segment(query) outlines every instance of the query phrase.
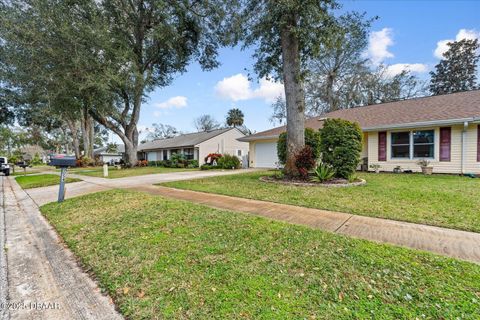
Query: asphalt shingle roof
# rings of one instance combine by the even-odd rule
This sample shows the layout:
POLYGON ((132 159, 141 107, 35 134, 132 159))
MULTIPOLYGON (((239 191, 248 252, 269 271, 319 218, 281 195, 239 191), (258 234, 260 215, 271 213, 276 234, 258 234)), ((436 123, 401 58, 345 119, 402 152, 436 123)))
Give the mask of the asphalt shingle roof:
POLYGON ((139 145, 138 150, 141 151, 159 149, 173 148, 188 147, 194 146, 212 138, 223 133, 233 129, 234 128, 222 128, 224 129, 211 130, 211 131, 191 133, 179 135, 179 136, 167 139, 160 139, 149 142, 139 145))
MULTIPOLYGON (((318 120, 325 118, 339 118, 358 123, 362 129, 381 127, 386 128, 404 124, 411 124, 425 122, 443 121, 463 119, 475 119, 480 120, 480 90, 473 90, 471 91, 425 97, 373 105, 348 109, 339 110, 306 120, 305 126, 316 130, 322 127, 323 122, 318 120)), ((274 138, 286 130, 286 126, 281 126, 272 129, 257 133, 253 135, 246 137, 240 140, 249 141, 259 139, 274 138)))

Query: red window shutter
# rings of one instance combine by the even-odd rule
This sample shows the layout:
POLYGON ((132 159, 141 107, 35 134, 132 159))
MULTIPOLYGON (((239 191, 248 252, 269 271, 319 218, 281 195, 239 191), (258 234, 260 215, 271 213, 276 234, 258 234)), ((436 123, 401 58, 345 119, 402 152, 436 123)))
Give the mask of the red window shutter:
POLYGON ((440 161, 447 161, 445 162, 451 161, 451 127, 443 127, 441 128, 440 129, 440 161))
POLYGON ((386 132, 378 132, 378 161, 386 161, 387 155, 387 136, 386 132))
POLYGON ((480 162, 480 125, 478 125, 477 130, 477 161, 480 162))

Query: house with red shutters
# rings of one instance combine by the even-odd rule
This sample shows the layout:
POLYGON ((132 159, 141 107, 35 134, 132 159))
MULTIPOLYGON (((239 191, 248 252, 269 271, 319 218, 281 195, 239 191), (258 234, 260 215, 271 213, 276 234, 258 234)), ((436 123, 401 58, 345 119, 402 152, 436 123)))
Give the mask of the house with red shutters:
MULTIPOLYGON (((372 165, 379 165, 381 171, 392 171, 400 166, 401 170, 421 171, 418 160, 424 159, 429 161, 434 173, 469 174, 480 174, 480 90, 474 90, 465 92, 425 97, 340 110, 328 113, 318 117, 311 118, 306 121, 306 126, 316 130, 322 128, 323 121, 328 118, 338 118, 358 123, 364 134, 362 156, 366 168, 372 170, 372 165)), ((240 138, 240 141, 249 142, 249 167, 266 168, 274 168, 279 165, 276 146, 279 134, 286 131, 286 126, 282 126, 240 138)))

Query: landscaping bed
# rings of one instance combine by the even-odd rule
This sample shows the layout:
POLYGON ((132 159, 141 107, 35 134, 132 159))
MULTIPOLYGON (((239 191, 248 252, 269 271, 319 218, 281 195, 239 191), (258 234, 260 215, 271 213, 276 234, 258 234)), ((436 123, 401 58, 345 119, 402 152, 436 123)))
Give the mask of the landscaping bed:
POLYGON ((206 319, 229 319, 234 318, 261 319, 335 319, 370 318, 386 319, 443 318, 474 318, 480 311, 480 266, 422 252, 349 238, 301 226, 291 225, 245 214, 219 210, 187 202, 122 190, 114 190, 66 200, 63 204, 51 203, 40 208, 87 270, 94 273, 100 284, 112 297, 123 314, 130 319, 177 318, 206 319))
POLYGON ((299 179, 298 180, 292 179, 281 179, 274 176, 262 176, 259 180, 263 182, 272 183, 276 183, 286 185, 290 185, 304 187, 349 187, 365 185, 367 180, 361 179, 356 179, 350 182, 346 179, 332 179, 327 181, 321 182, 311 182, 299 179))
MULTIPOLYGON (((17 176, 15 179, 23 189, 43 187, 59 184, 60 179, 59 175, 49 174, 35 174, 37 175, 17 176)), ((66 183, 77 182, 81 181, 81 179, 71 178, 66 177, 66 183)))
POLYGON ((303 188, 297 186, 263 182, 259 180, 262 176, 271 176, 277 174, 273 171, 263 171, 251 173, 165 183, 161 185, 178 188, 274 202, 383 218, 426 224, 471 231, 480 232, 480 220, 478 216, 480 205, 480 179, 474 179, 450 175, 438 175, 426 176, 419 174, 388 174, 360 173, 357 177, 367 181, 366 185, 350 188, 331 188, 313 187, 303 188))

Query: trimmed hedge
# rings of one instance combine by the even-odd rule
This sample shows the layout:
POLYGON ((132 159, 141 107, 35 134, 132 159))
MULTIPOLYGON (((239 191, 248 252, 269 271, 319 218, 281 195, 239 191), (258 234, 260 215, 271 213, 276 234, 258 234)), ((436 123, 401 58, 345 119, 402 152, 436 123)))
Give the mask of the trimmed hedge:
POLYGON ((322 158, 322 162, 332 167, 335 171, 335 176, 338 178, 342 178, 349 179, 354 173, 360 161, 360 156, 362 148, 362 132, 358 124, 340 119, 326 119, 320 133, 321 142, 320 147, 322 158))
MULTIPOLYGON (((315 160, 319 159, 321 154, 320 145, 320 133, 310 128, 305 128, 305 145, 310 146, 315 160)), ((285 131, 284 133, 280 134, 277 144, 277 153, 280 164, 285 164, 287 155, 287 148, 286 144, 287 134, 285 131)))

